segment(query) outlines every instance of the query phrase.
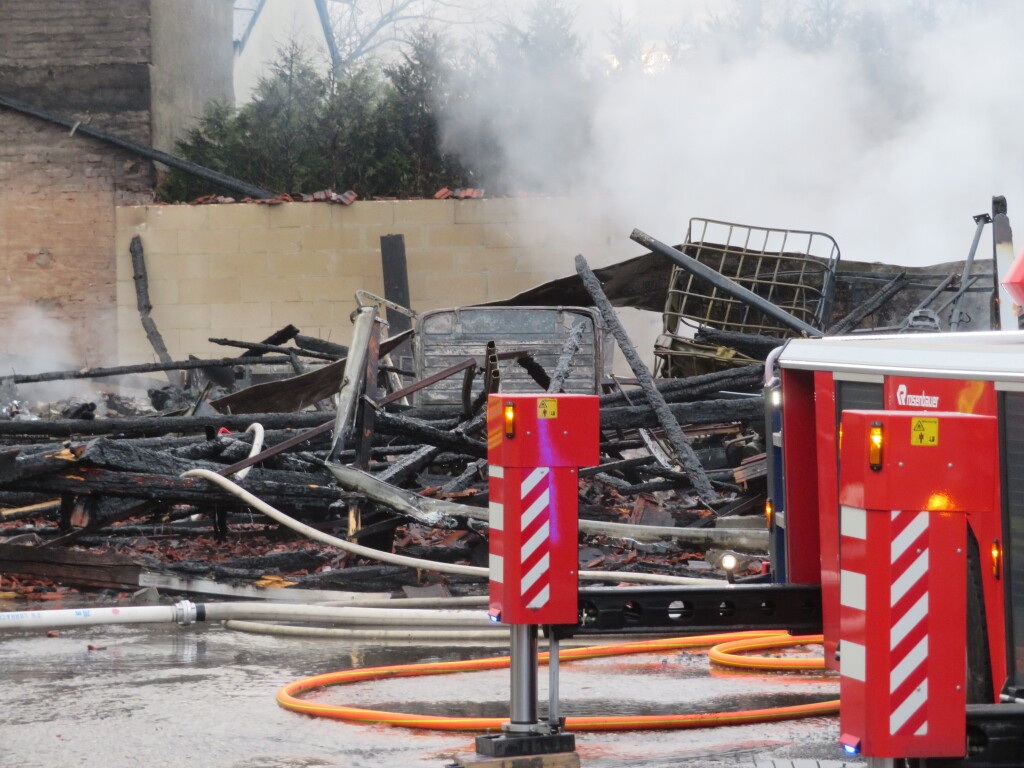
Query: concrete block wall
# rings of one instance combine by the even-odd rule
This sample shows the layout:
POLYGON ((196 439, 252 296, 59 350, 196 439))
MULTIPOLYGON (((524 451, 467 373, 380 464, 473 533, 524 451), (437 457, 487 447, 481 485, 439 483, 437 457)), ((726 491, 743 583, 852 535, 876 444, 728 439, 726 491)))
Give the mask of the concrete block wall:
POLYGON ((510 297, 541 282, 573 273, 573 256, 582 252, 595 267, 636 253, 621 231, 610 232, 607 222, 587 221, 571 201, 534 198, 518 199, 375 201, 342 206, 323 203, 122 206, 116 212, 118 358, 125 364, 154 361, 155 355, 140 326, 128 247, 133 236, 140 235, 145 254, 154 318, 172 355, 228 356, 238 351, 208 343, 209 336, 257 341, 290 323, 307 333, 342 343, 349 342, 355 290, 383 293, 379 237, 401 233, 405 239, 413 307, 417 312, 510 297))

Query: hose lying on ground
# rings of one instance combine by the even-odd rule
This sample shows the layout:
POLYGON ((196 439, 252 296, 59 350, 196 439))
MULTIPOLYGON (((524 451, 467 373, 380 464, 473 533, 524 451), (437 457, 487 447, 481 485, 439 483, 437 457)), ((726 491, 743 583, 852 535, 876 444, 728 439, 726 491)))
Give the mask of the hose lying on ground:
POLYGON ((489 644, 498 643, 507 645, 509 641, 508 627, 504 625, 494 625, 494 629, 400 629, 346 628, 303 626, 297 626, 238 620, 227 620, 224 625, 227 629, 254 634, 263 634, 277 636, 312 638, 324 638, 350 640, 370 640, 378 642, 400 641, 404 643, 428 643, 460 641, 478 643, 485 642, 489 644))
MULTIPOLYGON (((500 729, 506 718, 428 716, 327 704, 298 698, 299 694, 321 687, 396 677, 407 677, 509 667, 509 656, 474 660, 376 667, 341 671, 300 679, 281 688, 277 694, 277 702, 286 709, 314 716, 423 729, 489 731, 500 729)), ((744 711, 670 715, 566 717, 566 729, 572 731, 588 731, 675 729, 742 724, 839 713, 839 701, 833 700, 808 704, 744 711)), ((743 659, 735 654, 741 643, 754 644, 760 649, 821 642, 822 636, 791 636, 784 632, 756 631, 653 640, 562 650, 559 654, 560 662, 605 656, 662 651, 718 644, 710 650, 731 666, 740 666, 743 659)), ((753 657, 749 666, 759 669, 821 669, 823 658, 808 659, 753 657)), ((539 654, 540 662, 546 663, 548 654, 539 654)))
POLYGON ((387 627, 401 627, 403 631, 411 627, 457 630, 490 631, 497 635, 501 628, 489 621, 485 612, 466 610, 420 610, 400 607, 382 608, 313 605, 289 603, 258 603, 240 602, 195 604, 184 599, 174 605, 35 610, 0 613, 0 630, 15 629, 47 629, 63 627, 150 623, 177 623, 183 625, 206 621, 249 620, 306 622, 352 626, 387 627))
MULTIPOLYGON (((312 539, 341 549, 355 555, 397 565, 402 565, 442 573, 473 576, 485 580, 489 576, 488 568, 445 563, 384 552, 357 544, 322 532, 287 515, 230 480, 209 470, 195 469, 183 473, 181 477, 200 477, 218 485, 272 519, 312 539)), ((688 577, 615 571, 581 571, 579 575, 580 580, 630 582, 634 583, 673 584, 701 586, 718 586, 713 580, 688 577)))

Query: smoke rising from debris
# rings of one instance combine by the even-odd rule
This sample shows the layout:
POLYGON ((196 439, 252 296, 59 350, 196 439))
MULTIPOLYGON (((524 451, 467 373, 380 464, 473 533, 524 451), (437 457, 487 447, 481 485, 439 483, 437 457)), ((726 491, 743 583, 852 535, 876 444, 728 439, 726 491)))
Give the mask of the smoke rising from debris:
MULTIPOLYGON (((79 362, 79 358, 73 347, 71 329, 64 323, 51 317, 38 307, 31 305, 26 305, 19 308, 10 322, 4 324, 0 340, 0 349, 4 350, 0 358, 0 375, 18 374, 22 375, 74 369, 79 362)), ((91 384, 79 381, 57 381, 17 386, 18 400, 32 404, 36 401, 47 402, 73 397, 88 397, 95 391, 91 384)))
MULTIPOLYGON (((567 88, 565 60, 527 62, 512 82, 488 84, 487 94, 447 118, 445 129, 455 147, 472 119, 488 114, 499 145, 503 178, 527 190, 541 178, 555 181, 546 192, 575 197, 592 222, 597 210, 622 236, 623 255, 640 252, 626 237, 635 225, 668 242, 682 242, 691 215, 751 224, 825 231, 837 238, 845 259, 923 265, 965 258, 974 230, 972 215, 989 211, 992 194, 1007 196, 1010 217, 1024 233, 1024 145, 1019 138, 1023 101, 1017 94, 1017 74, 1024 69, 1024 48, 1017 39, 1024 24, 1024 4, 1001 0, 981 4, 967 0, 883 2, 767 0, 763 2, 709 0, 703 4, 637 0, 579 4, 574 29, 588 54, 579 89, 567 88), (646 55, 634 62, 611 60, 609 51, 633 43, 646 55), (616 39, 608 38, 609 22, 621 11, 616 39)), ((978 257, 989 256, 984 239, 978 257)))

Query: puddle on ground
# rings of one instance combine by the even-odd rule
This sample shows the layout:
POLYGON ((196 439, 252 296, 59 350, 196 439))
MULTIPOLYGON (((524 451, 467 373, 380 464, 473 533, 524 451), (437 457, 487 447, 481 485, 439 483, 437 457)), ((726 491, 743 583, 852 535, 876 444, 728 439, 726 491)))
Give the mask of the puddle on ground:
MULTIPOLYGON (((221 768, 366 768, 438 766, 474 756, 473 734, 419 731, 312 718, 279 708, 273 696, 279 687, 297 678, 350 668, 489 657, 501 652, 490 646, 446 644, 441 647, 407 645, 387 646, 319 639, 284 638, 233 632, 216 625, 178 626, 129 625, 63 629, 52 639, 43 632, 0 632, 0 765, 33 768, 73 765, 83 768, 134 768, 145 765, 221 768)), ((562 715, 691 713, 713 708, 736 710, 819 701, 835 697, 835 679, 765 683, 758 675, 708 677, 702 656, 666 655, 670 672, 659 655, 565 663, 562 668, 562 715)), ((739 749, 721 765, 753 765, 753 756, 769 754, 780 746, 815 742, 813 753, 822 759, 839 759, 837 722, 830 718, 687 731, 577 734, 588 768, 674 764, 689 766, 711 765, 709 754, 727 756, 730 744, 760 744, 739 749)), ((508 669, 473 673, 373 681, 318 693, 330 702, 436 714, 507 717, 508 669)), ((540 669, 540 713, 546 714, 547 671, 540 669)))

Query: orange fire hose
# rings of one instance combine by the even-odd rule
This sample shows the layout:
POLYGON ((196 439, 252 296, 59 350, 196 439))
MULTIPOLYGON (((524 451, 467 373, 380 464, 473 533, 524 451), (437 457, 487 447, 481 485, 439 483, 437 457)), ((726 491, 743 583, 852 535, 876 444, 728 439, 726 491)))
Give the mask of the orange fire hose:
MULTIPOLYGON (((441 730, 497 731, 508 718, 430 716, 325 704, 298 698, 298 694, 322 687, 396 677, 408 677, 509 667, 509 656, 473 660, 376 667, 341 671, 301 679, 285 685, 277 692, 277 701, 284 708, 309 715, 359 722, 381 723, 404 727, 441 730)), ((746 657, 738 655, 739 651, 760 650, 821 642, 822 636, 792 636, 784 632, 754 631, 651 640, 564 650, 558 655, 561 662, 617 655, 663 651, 712 645, 708 656, 714 663, 765 670, 822 669, 825 662, 820 658, 775 658, 762 656, 746 657)), ((572 717, 566 718, 566 729, 572 731, 596 731, 674 729, 742 724, 839 713, 838 699, 819 703, 732 712, 667 715, 572 717)), ((540 653, 539 661, 546 664, 548 653, 540 653)))

